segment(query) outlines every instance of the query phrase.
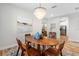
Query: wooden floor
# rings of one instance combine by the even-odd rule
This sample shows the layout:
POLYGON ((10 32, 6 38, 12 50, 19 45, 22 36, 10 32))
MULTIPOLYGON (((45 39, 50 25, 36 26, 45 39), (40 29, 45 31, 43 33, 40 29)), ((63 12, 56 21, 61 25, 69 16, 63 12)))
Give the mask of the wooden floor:
MULTIPOLYGON (((64 46, 63 53, 64 56, 70 56, 68 55, 73 56, 79 56, 79 42, 75 42, 67 40, 64 46)), ((12 53, 15 49, 16 50, 18 49, 16 47, 13 47, 3 50, 0 51, 0 56, 3 56, 1 55, 6 56, 11 55, 11 51, 12 53)))
POLYGON ((79 56, 79 42, 69 41, 68 40, 65 44, 63 51, 64 51, 63 54, 65 53, 73 56, 79 56))
POLYGON ((18 46, 13 46, 15 47, 11 47, 3 50, 0 50, 0 56, 10 56, 14 55, 14 52, 16 55, 17 47, 18 46))

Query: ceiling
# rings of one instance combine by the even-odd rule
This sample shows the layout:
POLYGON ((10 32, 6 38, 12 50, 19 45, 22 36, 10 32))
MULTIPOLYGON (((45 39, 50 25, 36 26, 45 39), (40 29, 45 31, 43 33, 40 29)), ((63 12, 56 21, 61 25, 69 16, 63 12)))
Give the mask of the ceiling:
MULTIPOLYGON (((69 14, 77 12, 79 12, 79 3, 42 3, 41 6, 46 8, 47 9, 47 13, 46 18, 55 17, 69 14)), ((29 12, 30 13, 34 14, 33 13, 35 8, 38 7, 39 7, 40 4, 38 3, 13 3, 11 4, 20 8, 22 8, 29 12)))

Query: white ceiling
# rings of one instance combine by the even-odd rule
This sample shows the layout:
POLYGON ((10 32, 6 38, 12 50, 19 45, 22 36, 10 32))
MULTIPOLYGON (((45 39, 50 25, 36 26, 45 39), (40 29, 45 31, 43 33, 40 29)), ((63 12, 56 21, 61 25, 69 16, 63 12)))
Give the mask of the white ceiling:
MULTIPOLYGON (((79 12, 79 8, 76 10, 75 8, 79 7, 79 3, 43 3, 41 4, 43 8, 44 6, 47 10, 47 14, 48 13, 46 17, 46 18, 60 16, 65 15, 77 12, 79 12), (57 6, 55 8, 51 8, 52 6, 56 6, 55 5, 57 6)), ((13 3, 11 4, 16 6, 24 9, 30 13, 34 14, 33 13, 34 9, 37 7, 39 7, 39 4, 37 3, 15 3, 13 4, 13 3)))

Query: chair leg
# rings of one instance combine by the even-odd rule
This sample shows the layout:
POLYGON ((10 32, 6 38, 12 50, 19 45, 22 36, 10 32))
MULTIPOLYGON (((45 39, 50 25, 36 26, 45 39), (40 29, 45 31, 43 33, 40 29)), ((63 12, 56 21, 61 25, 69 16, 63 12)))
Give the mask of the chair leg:
POLYGON ((21 53, 21 56, 24 56, 23 50, 21 53))
POLYGON ((19 46, 16 54, 17 57, 20 49, 20 48, 19 46))
POLYGON ((62 50, 60 54, 62 57, 63 55, 62 54, 62 50))

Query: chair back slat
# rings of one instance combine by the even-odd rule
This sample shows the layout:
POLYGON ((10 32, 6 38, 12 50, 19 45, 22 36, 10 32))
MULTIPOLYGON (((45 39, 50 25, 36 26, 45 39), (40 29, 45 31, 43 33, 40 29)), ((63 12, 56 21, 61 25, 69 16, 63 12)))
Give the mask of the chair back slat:
POLYGON ((22 52, 26 50, 26 45, 25 45, 18 39, 16 39, 18 44, 18 46, 22 51, 22 52))
POLYGON ((64 43, 60 43, 59 48, 59 49, 61 52, 64 46, 65 42, 65 41, 62 42, 64 43))

